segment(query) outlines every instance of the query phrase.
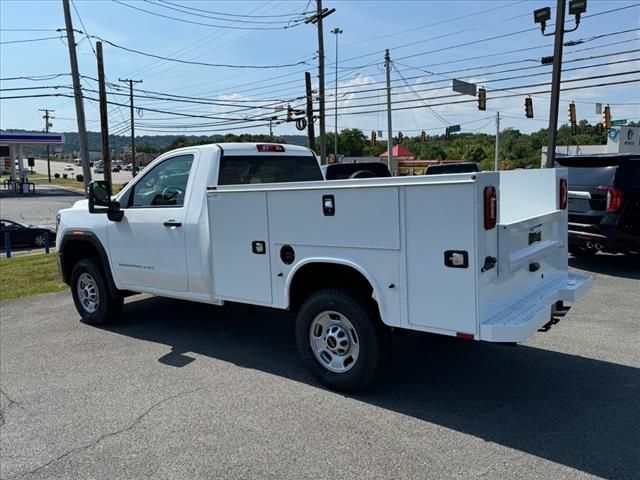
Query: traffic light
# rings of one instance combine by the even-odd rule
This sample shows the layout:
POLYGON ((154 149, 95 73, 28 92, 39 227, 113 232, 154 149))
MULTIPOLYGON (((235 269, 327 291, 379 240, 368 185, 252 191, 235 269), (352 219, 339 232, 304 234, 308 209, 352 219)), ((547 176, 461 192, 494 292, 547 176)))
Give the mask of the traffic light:
POLYGON ((528 98, 525 98, 525 114, 526 118, 534 118, 533 107, 532 99, 530 97, 526 97, 528 98))
POLYGON ((422 142, 426 142, 427 138, 427 135, 425 131, 423 130, 422 129, 421 136, 421 140, 422 142))
POLYGON ((603 123, 599 123, 597 124, 596 125, 596 132, 599 136, 600 135, 604 132, 603 123))
POLYGON ((371 134, 371 146, 375 146, 377 141, 377 136, 376 131, 372 131, 371 134))
POLYGON ((571 135, 576 135, 577 133, 577 124, 575 123, 571 123, 571 135))
POLYGON ((607 130, 611 127, 611 115, 610 106, 606 105, 603 111, 602 116, 602 123, 606 131, 607 130))
POLYGON ((479 88, 478 91, 478 109, 482 111, 486 110, 486 89, 484 88, 479 88))
POLYGON ((398 134, 398 141, 399 145, 401 143, 403 139, 403 135, 401 131, 399 131, 398 134))
POLYGON ((448 139, 450 138, 450 134, 449 127, 447 127, 445 131, 445 139, 449 140, 448 139))
POLYGON ((288 104, 287 109, 287 122, 289 122, 293 120, 292 116, 293 114, 293 110, 290 104, 289 106, 288 104))
POLYGON ((571 124, 576 124, 576 108, 574 103, 570 103, 568 109, 568 119, 571 124))

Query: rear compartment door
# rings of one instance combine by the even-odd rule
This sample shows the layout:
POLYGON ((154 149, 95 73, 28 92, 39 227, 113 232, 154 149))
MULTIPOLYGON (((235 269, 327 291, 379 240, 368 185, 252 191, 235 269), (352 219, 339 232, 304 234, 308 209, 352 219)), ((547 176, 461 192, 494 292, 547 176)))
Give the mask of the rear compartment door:
POLYGON ((475 253, 475 226, 473 210, 474 200, 474 186, 471 182, 449 183, 439 185, 405 187, 405 203, 408 303, 408 324, 444 333, 457 332, 474 335, 477 329, 475 272, 477 268, 475 253), (452 264, 449 259, 456 254, 462 263, 452 264))

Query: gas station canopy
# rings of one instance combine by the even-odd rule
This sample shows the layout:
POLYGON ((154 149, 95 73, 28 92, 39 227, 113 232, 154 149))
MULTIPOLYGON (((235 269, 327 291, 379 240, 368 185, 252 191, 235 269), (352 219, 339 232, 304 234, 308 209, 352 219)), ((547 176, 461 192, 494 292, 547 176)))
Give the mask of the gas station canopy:
POLYGON ((0 132, 0 170, 10 170, 11 174, 10 180, 15 181, 24 182, 25 171, 22 150, 23 145, 31 146, 40 145, 58 145, 64 143, 64 135, 56 133, 37 133, 15 132, 0 132), (18 164, 18 175, 16 175, 16 159, 18 164))

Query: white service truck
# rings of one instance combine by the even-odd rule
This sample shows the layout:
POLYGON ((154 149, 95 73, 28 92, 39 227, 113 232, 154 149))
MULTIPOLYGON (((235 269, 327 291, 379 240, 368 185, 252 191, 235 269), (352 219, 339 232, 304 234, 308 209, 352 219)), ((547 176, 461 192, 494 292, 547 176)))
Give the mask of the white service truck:
POLYGON ((101 324, 119 318, 125 296, 136 292, 220 305, 227 301, 296 311, 296 342, 305 365, 321 384, 341 391, 356 391, 370 384, 386 352, 389 337, 394 329, 408 329, 482 341, 512 343, 523 342, 536 331, 547 329, 569 310, 563 302, 572 302, 588 288, 590 277, 568 272, 567 235, 567 182, 565 169, 475 173, 387 178, 364 178, 326 181, 313 151, 290 144, 215 144, 178 149, 162 155, 113 198, 104 182, 92 182, 88 198, 58 213, 57 255, 62 277, 69 284, 77 310, 87 324, 101 324))

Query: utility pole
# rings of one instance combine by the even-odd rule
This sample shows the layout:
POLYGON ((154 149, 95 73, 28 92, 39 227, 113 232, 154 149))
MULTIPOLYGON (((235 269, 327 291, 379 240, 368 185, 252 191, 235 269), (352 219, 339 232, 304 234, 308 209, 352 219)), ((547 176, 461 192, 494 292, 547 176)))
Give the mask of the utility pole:
POLYGON ((108 183, 110 192, 112 191, 111 157, 110 156, 109 143, 107 102, 106 93, 102 45, 102 41, 96 41, 96 50, 98 74, 99 92, 100 115, 102 148, 102 154, 104 170, 104 180, 108 183))
POLYGON ((134 83, 142 83, 142 80, 119 79, 119 81, 129 84, 130 94, 130 112, 131 134, 131 143, 132 165, 132 176, 134 176, 138 173, 137 165, 135 149, 135 141, 134 118, 134 109, 133 86, 134 83))
POLYGON ((76 46, 69 4, 69 0, 63 0, 63 5, 71 69, 77 120, 78 126, 79 141, 83 172, 85 191, 85 196, 88 195, 88 187, 91 180, 91 173, 85 117, 78 65, 76 51, 76 46))
POLYGON ((334 152, 335 160, 337 163, 338 147, 338 35, 343 33, 342 29, 336 27, 330 31, 335 34, 336 40, 336 49, 335 72, 335 84, 334 107, 334 148, 334 152))
MULTIPOLYGON (((56 110, 44 109, 40 109, 38 110, 46 113, 42 116, 45 120, 45 132, 49 134, 49 129, 52 125, 49 120, 55 118, 50 115, 50 111, 52 114, 56 110)), ((48 182, 51 183, 51 179, 50 156, 50 145, 47 145, 47 162, 48 178, 48 182)))
POLYGON ((325 97, 324 52, 323 29, 323 18, 336 11, 333 9, 322 8, 322 0, 316 0, 317 7, 316 14, 305 20, 305 24, 312 23, 317 24, 318 42, 319 66, 319 109, 320 131, 319 135, 320 139, 320 150, 321 164, 326 164, 326 135, 325 112, 325 97))
POLYGON ((310 72, 305 72, 306 96, 306 104, 307 124, 308 134, 309 148, 315 152, 315 139, 314 124, 312 88, 311 80, 311 76, 310 72))
POLYGON ((392 139, 392 125, 391 102, 391 83, 390 79, 391 67, 391 62, 390 58, 389 49, 385 49, 385 56, 386 79, 387 87, 387 122, 388 132, 387 136, 388 152, 388 167, 390 172, 393 177, 394 173, 394 170, 392 148, 393 148, 392 139))
POLYGON ((497 111, 496 114, 496 129, 495 150, 495 165, 494 169, 495 171, 499 171, 499 146, 500 124, 500 118, 499 111, 497 111))

